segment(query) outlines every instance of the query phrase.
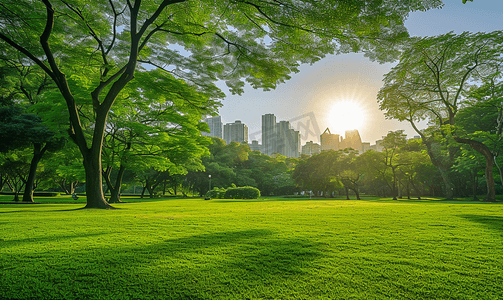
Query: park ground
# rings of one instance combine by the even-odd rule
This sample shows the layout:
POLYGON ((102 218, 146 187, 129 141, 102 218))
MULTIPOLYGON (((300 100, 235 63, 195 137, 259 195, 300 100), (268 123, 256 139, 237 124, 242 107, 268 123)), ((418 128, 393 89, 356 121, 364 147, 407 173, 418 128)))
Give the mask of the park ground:
MULTIPOLYGON (((55 198, 35 198, 36 204, 0 204, 0 299, 503 299, 503 203, 490 203, 433 199, 395 201, 378 198, 365 198, 361 201, 336 199, 267 198, 258 200, 198 199, 166 199, 134 201, 125 197, 126 203, 114 204, 116 210, 82 209, 84 200, 73 201, 69 195, 55 198)), ((6 196, 0 196, 0 202, 7 202, 6 196)))

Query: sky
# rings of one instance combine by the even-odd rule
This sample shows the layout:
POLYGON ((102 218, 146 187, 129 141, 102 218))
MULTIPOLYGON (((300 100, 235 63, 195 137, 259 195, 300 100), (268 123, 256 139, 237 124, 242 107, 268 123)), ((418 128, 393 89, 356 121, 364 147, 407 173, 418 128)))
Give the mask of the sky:
MULTIPOLYGON (((417 135, 409 123, 392 120, 386 120, 377 103, 376 95, 383 84, 382 79, 394 64, 380 64, 369 60, 361 54, 345 54, 341 55, 330 55, 312 65, 301 65, 299 73, 293 74, 290 80, 280 85, 273 91, 256 90, 247 86, 242 96, 229 94, 222 102, 223 106, 218 110, 224 124, 240 120, 249 127, 249 140, 261 140, 261 115, 266 114, 275 114, 278 122, 282 120, 291 121, 293 128, 301 132, 302 146, 308 141, 319 142, 319 135, 328 127, 331 132, 343 135, 346 129, 358 129, 363 142, 369 142, 373 144, 391 131, 403 129, 409 138, 417 135)), ((405 24, 411 36, 430 36, 451 32, 460 33, 465 31, 478 32, 488 32, 496 30, 503 30, 503 0, 475 0, 462 5, 462 0, 444 0, 444 5, 442 9, 411 13, 405 24)))

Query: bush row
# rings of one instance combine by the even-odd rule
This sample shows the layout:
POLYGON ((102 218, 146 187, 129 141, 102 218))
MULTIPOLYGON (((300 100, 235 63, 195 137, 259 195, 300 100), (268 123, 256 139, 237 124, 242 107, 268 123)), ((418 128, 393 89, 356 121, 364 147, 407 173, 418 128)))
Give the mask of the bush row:
POLYGON ((236 187, 234 186, 227 189, 214 187, 214 189, 208 192, 207 197, 215 199, 258 199, 260 196, 260 192, 257 188, 248 186, 244 187, 236 187))
POLYGON ((228 199, 258 199, 260 196, 260 192, 257 188, 248 186, 246 187, 232 187, 227 189, 225 193, 225 198, 228 199))

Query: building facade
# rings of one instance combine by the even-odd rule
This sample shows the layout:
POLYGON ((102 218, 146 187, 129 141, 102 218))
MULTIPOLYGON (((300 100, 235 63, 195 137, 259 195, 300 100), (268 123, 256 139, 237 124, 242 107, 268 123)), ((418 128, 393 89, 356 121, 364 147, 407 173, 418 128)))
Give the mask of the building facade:
POLYGON ((337 134, 331 134, 329 128, 325 128, 327 129, 320 135, 321 151, 332 150, 339 150, 340 146, 340 136, 337 134))
POLYGON ((354 129, 356 130, 351 130, 345 131, 345 138, 343 139, 341 138, 340 146, 339 149, 346 149, 351 148, 355 150, 360 150, 362 146, 362 142, 358 130, 354 129))
POLYGON ((251 144, 248 144, 251 151, 258 151, 262 152, 262 145, 259 144, 257 140, 253 140, 251 144))
POLYGON ((309 141, 311 142, 307 142, 303 147, 302 145, 302 154, 305 155, 311 156, 315 154, 319 154, 321 151, 321 146, 318 144, 313 142, 313 141, 309 141))
POLYGON ((209 133, 203 132, 201 133, 205 136, 217 137, 221 139, 223 138, 222 131, 222 127, 223 125, 221 120, 221 116, 214 116, 216 117, 212 117, 204 119, 203 122, 207 123, 209 127, 210 131, 209 133))
POLYGON ((239 120, 237 120, 233 123, 228 123, 224 125, 224 131, 223 129, 224 140, 225 140, 227 144, 229 144, 233 141, 240 143, 244 142, 248 143, 248 127, 239 120))
POLYGON ((267 155, 271 155, 276 152, 276 118, 274 114, 266 114, 262 116, 262 147, 263 153, 267 155))

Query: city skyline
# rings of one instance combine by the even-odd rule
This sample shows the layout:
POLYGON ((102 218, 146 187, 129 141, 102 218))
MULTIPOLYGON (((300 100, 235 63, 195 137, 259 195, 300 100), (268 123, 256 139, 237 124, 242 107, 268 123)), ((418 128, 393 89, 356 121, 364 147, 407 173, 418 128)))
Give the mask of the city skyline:
MULTIPOLYGON (((220 116, 209 117, 201 120, 209 125, 210 133, 202 132, 203 136, 218 137, 224 140, 228 143, 232 141, 241 142, 248 142, 251 146, 253 141, 256 146, 264 147, 260 151, 269 155, 276 152, 277 144, 277 136, 276 127, 282 128, 281 134, 285 137, 287 129, 298 132, 298 138, 299 148, 309 143, 322 143, 321 136, 328 131, 331 135, 330 127, 327 127, 323 133, 317 133, 310 131, 316 135, 305 135, 308 137, 317 137, 319 142, 309 139, 301 139, 302 133, 302 126, 297 130, 291 126, 290 121, 284 120, 277 121, 275 114, 262 114, 261 131, 250 134, 247 125, 240 120, 236 120, 233 122, 223 123, 220 116), (237 130, 236 125, 239 125, 239 134, 237 130), (251 134, 252 136, 261 138, 249 138, 251 134), (305 140, 304 144, 301 140, 305 140)), ((356 136, 356 140, 360 141, 358 145, 351 143, 347 145, 347 148, 357 149, 363 144, 369 144, 374 143, 382 139, 384 136, 383 134, 379 139, 372 141, 362 141, 359 129, 344 130, 344 136, 339 134, 331 134, 338 137, 336 144, 336 148, 343 149, 344 142, 348 140, 353 140, 351 136, 356 136)), ((303 150, 299 149, 300 153, 303 150)), ((304 128, 308 127, 307 124, 304 128)))
POLYGON ((262 130, 259 134, 255 132, 254 136, 260 136, 260 139, 256 139, 250 138, 247 125, 238 120, 233 123, 222 124, 220 116, 209 117, 202 120, 207 123, 210 129, 209 133, 203 132, 203 135, 222 138, 227 144, 232 142, 247 143, 252 151, 259 151, 267 155, 278 153, 288 157, 298 157, 302 154, 311 155, 326 150, 341 150, 350 148, 356 150, 361 154, 369 150, 381 151, 379 144, 383 139, 374 140, 372 146, 370 142, 362 141, 360 133, 357 129, 345 130, 344 135, 332 134, 328 126, 323 133, 318 135, 320 143, 312 141, 306 141, 303 145, 301 142, 301 132, 293 129, 289 121, 278 120, 274 114, 264 114, 262 117, 262 130))
MULTIPOLYGON (((380 64, 372 62, 361 54, 344 54, 340 55, 330 55, 313 65, 301 65, 299 73, 293 74, 290 80, 280 85, 274 90, 266 92, 246 86, 242 96, 228 95, 219 111, 224 122, 232 122, 238 119, 247 124, 250 134, 261 131, 261 114, 274 114, 280 120, 292 120, 311 113, 318 125, 320 131, 329 127, 333 133, 344 134, 344 130, 335 127, 332 123, 336 121, 337 113, 333 111, 334 104, 346 101, 356 103, 361 107, 365 120, 362 125, 357 128, 363 141, 376 141, 388 132, 403 129, 410 139, 417 134, 408 123, 385 119, 377 104, 376 95, 382 85, 383 75, 388 73, 394 63, 380 64)), ((405 24, 412 36, 429 36, 451 32, 460 33, 464 31, 491 31, 501 29, 500 21, 503 17, 503 1, 492 0, 468 2, 463 5, 460 0, 445 1, 444 9, 412 13, 405 24)), ((306 139, 302 134, 302 145, 311 140, 318 143, 320 138, 312 134, 306 139)), ((221 90, 228 92, 222 83, 221 90)), ((293 128, 299 130, 295 123, 293 128)), ((423 121, 422 128, 427 125, 423 121)))

